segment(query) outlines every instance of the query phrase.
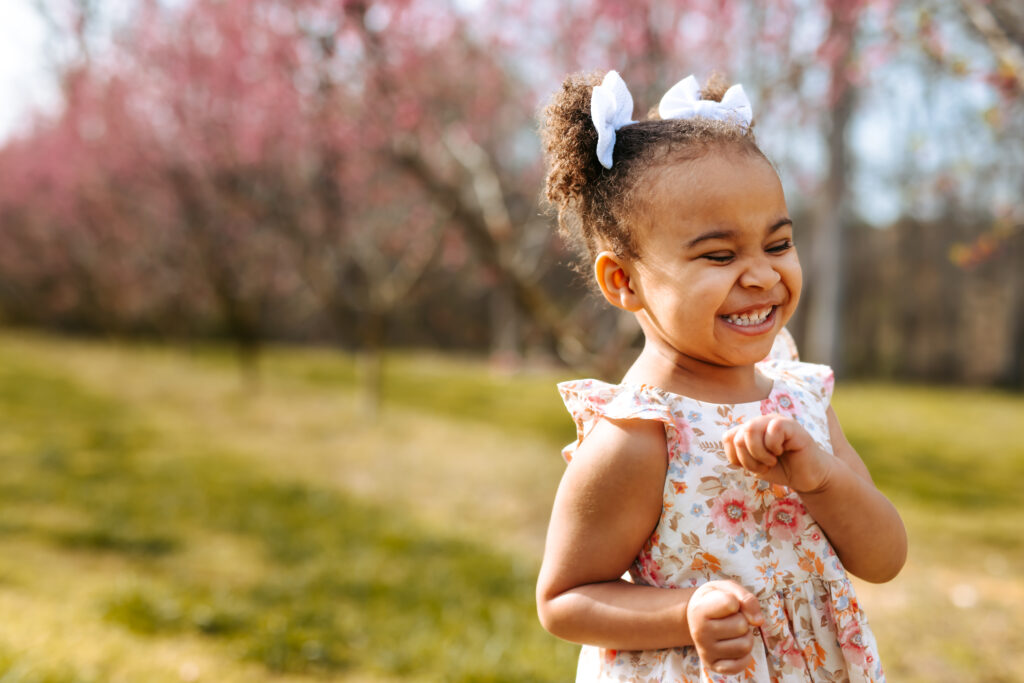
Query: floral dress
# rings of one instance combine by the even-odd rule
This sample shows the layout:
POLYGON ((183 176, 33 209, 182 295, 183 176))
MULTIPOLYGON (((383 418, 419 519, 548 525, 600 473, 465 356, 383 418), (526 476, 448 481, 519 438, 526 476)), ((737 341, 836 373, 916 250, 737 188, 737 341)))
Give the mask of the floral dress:
POLYGON ((765 413, 791 414, 827 452, 831 452, 826 412, 834 383, 830 368, 789 360, 768 359, 757 367, 774 382, 769 397, 759 402, 724 405, 706 403, 646 385, 614 385, 594 380, 569 381, 558 385, 564 401, 577 424, 578 439, 563 452, 570 461, 577 445, 600 418, 658 420, 665 426, 668 462, 661 519, 628 572, 634 583, 670 588, 696 587, 710 580, 730 579, 749 589, 758 599, 766 621, 757 631, 752 663, 744 673, 728 676, 704 669, 693 647, 645 651, 618 651, 585 646, 581 653, 577 681, 681 682, 784 681, 885 681, 873 636, 844 569, 824 533, 806 511, 798 495, 785 487, 767 483, 728 465, 721 439, 727 429, 765 413))

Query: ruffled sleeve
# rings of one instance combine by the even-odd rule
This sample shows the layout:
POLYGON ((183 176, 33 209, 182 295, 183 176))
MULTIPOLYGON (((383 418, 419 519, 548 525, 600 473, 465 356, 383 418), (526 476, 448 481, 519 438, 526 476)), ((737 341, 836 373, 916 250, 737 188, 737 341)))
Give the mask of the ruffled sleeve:
POLYGON ((788 368, 782 378, 789 383, 798 385, 815 399, 826 406, 830 403, 834 388, 834 373, 831 367, 826 365, 798 362, 793 363, 781 364, 788 368))
POLYGON ((615 385, 592 379, 584 379, 559 383, 558 388, 565 405, 575 422, 577 431, 577 439, 563 449, 562 454, 566 461, 570 461, 577 448, 599 419, 628 420, 633 419, 656 420, 665 424, 667 431, 675 432, 675 422, 671 408, 661 393, 646 385, 615 385))

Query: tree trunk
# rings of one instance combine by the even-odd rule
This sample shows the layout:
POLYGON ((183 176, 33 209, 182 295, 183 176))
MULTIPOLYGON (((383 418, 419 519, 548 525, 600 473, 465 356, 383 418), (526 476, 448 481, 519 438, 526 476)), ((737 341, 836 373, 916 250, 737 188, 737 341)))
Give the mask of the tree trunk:
POLYGON ((257 393, 261 390, 260 343, 257 337, 248 338, 236 337, 236 354, 243 385, 246 391, 251 394, 257 393))
POLYGON ((1007 239, 1009 261, 1010 265, 1007 269, 1010 289, 1009 322, 1009 331, 1010 335, 1006 362, 1000 383, 1007 388, 1017 390, 1024 390, 1024 277, 1018 264, 1024 263, 1024 230, 1018 228, 1007 239))
POLYGON ((490 306, 491 322, 491 361, 500 366, 511 369, 519 365, 521 358, 519 346, 520 332, 519 313, 512 290, 505 282, 501 282, 492 289, 490 306))
POLYGON ((833 102, 827 135, 828 161, 827 176, 815 208, 815 233, 810 264, 808 283, 809 303, 806 320, 806 339, 800 355, 810 361, 829 364, 841 372, 841 317, 844 289, 844 225, 849 158, 846 135, 854 109, 856 92, 845 76, 853 56, 856 11, 833 8, 829 39, 842 46, 842 52, 831 65, 831 77, 833 102))
POLYGON ((488 228, 487 222, 479 209, 464 202, 460 188, 435 174, 414 145, 397 145, 391 151, 389 161, 408 172, 436 201, 450 213, 452 225, 459 227, 468 244, 484 265, 496 269, 505 281, 519 310, 532 321, 549 333, 556 340, 560 355, 570 363, 579 363, 591 353, 586 334, 574 326, 542 287, 528 275, 521 272, 507 246, 497 240, 488 228))
POLYGON ((384 348, 387 331, 387 317, 382 311, 370 309, 365 312, 363 323, 362 346, 359 363, 359 378, 362 408, 367 417, 374 419, 379 415, 383 400, 384 348))

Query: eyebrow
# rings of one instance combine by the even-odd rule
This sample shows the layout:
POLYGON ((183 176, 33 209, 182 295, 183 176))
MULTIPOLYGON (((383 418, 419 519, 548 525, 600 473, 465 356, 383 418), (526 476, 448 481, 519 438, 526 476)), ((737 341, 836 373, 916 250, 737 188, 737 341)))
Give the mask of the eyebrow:
MULTIPOLYGON (((719 239, 727 239, 735 236, 735 231, 731 230, 715 230, 701 234, 686 244, 687 248, 691 248, 704 241, 719 239)), ((767 233, 769 235, 788 225, 792 225, 793 221, 787 217, 783 217, 768 228, 767 233)))

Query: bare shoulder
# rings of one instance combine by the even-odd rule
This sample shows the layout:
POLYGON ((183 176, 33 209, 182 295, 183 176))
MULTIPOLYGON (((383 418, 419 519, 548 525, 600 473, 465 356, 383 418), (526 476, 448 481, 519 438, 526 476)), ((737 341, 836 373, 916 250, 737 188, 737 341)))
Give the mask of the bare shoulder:
POLYGON ((652 489, 660 502, 661 488, 667 467, 667 451, 664 427, 660 422, 651 420, 617 420, 603 419, 598 421, 577 449, 566 473, 576 484, 601 495, 620 495, 650 497, 652 489))
POLYGON ((601 419, 583 440, 566 470, 557 492, 546 544, 543 576, 548 586, 562 591, 568 586, 616 579, 627 569, 660 520, 667 460, 664 428, 660 422, 649 420, 615 420, 601 419))
POLYGON ((596 459, 600 461, 611 460, 616 461, 620 460, 638 465, 643 461, 650 460, 666 462, 665 457, 667 451, 664 425, 656 420, 639 419, 617 420, 606 417, 597 421, 593 429, 586 435, 574 454, 573 461, 585 462, 596 459))

